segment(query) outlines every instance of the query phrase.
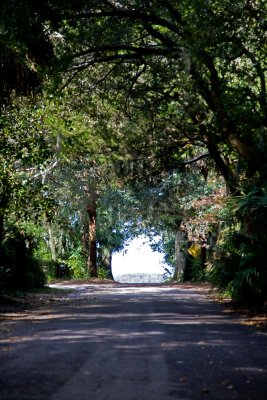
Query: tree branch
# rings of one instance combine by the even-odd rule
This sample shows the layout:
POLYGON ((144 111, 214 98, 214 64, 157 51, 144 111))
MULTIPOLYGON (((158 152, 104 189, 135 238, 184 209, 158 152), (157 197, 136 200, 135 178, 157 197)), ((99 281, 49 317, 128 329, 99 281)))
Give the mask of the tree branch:
MULTIPOLYGON (((118 45, 99 46, 88 48, 88 49, 72 55, 72 58, 79 58, 90 54, 99 53, 112 52, 116 53, 113 56, 124 58, 128 57, 131 58, 134 56, 138 57, 146 55, 163 55, 165 56, 170 55, 170 50, 165 48, 161 48, 157 46, 137 47, 129 45, 122 44, 118 45), (120 51, 125 51, 130 53, 125 53, 119 54, 120 51)), ((106 57, 113 57, 111 55, 106 57)))
POLYGON ((125 18, 129 19, 133 21, 138 21, 143 23, 146 22, 162 26, 167 28, 171 31, 175 33, 179 34, 179 30, 176 25, 158 16, 153 13, 148 14, 137 10, 131 10, 119 8, 115 6, 112 10, 106 11, 95 11, 79 13, 71 18, 73 20, 85 19, 90 18, 101 18, 108 17, 125 18))
POLYGON ((267 124, 267 103, 266 86, 265 73, 260 64, 260 63, 252 52, 248 50, 242 45, 242 48, 245 54, 251 61, 257 72, 258 76, 260 80, 261 93, 260 94, 259 103, 260 103, 264 118, 264 122, 266 126, 267 124))
POLYGON ((210 156, 210 153, 206 153, 195 157, 192 159, 182 162, 183 165, 186 165, 194 163, 202 159, 210 156))
POLYGON ((144 26, 146 30, 153 38, 158 39, 161 43, 166 45, 168 48, 173 49, 176 47, 176 43, 165 35, 163 34, 152 26, 150 23, 144 23, 144 26))

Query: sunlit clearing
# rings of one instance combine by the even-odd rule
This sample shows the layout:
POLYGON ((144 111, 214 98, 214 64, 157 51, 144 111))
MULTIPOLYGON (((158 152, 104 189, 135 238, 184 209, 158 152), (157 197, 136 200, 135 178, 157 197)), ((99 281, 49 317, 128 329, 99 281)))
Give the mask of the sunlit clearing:
POLYGON ((157 251, 153 251, 149 243, 149 237, 141 236, 130 241, 121 252, 115 253, 112 258, 112 272, 115 280, 122 282, 160 282, 164 280, 163 276, 165 273, 166 264, 164 264, 164 254, 157 251))

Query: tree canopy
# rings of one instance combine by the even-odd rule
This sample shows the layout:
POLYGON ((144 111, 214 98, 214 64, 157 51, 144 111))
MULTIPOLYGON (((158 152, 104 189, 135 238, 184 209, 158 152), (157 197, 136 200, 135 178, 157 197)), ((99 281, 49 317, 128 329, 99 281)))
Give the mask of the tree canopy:
POLYGON ((264 17, 267 6, 261 1, 251 3, 247 1, 229 2, 210 2, 197 0, 192 2, 154 1, 139 2, 135 1, 103 1, 91 2, 80 10, 68 10, 64 24, 58 27, 63 45, 60 60, 65 59, 69 66, 68 81, 85 69, 96 66, 97 70, 102 66, 99 81, 104 81, 108 91, 123 91, 128 112, 145 111, 154 119, 152 128, 156 135, 165 129, 171 138, 168 148, 168 157, 177 156, 183 147, 194 146, 198 155, 202 155, 206 149, 225 179, 230 190, 234 192, 239 190, 240 176, 245 175, 248 180, 260 179, 265 181, 266 151, 265 134, 267 113, 265 72, 266 68, 266 25, 264 17), (107 83, 107 79, 113 82, 107 83))

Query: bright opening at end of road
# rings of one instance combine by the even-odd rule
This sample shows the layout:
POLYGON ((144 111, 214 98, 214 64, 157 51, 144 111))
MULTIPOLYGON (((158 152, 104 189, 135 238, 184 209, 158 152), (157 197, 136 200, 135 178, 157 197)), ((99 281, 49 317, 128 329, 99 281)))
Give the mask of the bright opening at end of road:
MULTIPOLYGON (((122 251, 113 254, 112 259, 112 270, 113 276, 115 280, 120 280, 120 277, 132 276, 136 276, 139 274, 154 275, 158 275, 158 280, 166 272, 164 268, 171 269, 164 262, 164 254, 158 251, 153 251, 149 243, 149 238, 144 236, 140 236, 132 240, 127 243, 122 251)), ((155 238, 155 243, 160 238, 155 238)))

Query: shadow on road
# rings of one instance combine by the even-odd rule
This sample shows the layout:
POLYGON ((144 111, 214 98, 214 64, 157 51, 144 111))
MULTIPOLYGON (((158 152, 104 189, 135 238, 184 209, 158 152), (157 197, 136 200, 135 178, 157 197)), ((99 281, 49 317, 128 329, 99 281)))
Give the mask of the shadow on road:
POLYGON ((64 301, 58 303, 49 309, 35 310, 14 335, 8 335, 0 341, 1 358, 0 375, 1 399, 6 400, 16 399, 24 400, 37 399, 66 400, 70 399, 117 400, 148 400, 156 398, 160 400, 175 399, 226 399, 258 400, 265 399, 267 387, 267 337, 259 334, 240 324, 239 320, 228 314, 224 313, 222 307, 190 289, 182 289, 160 286, 121 286, 110 288, 104 286, 98 287, 88 285, 79 288, 64 301))

